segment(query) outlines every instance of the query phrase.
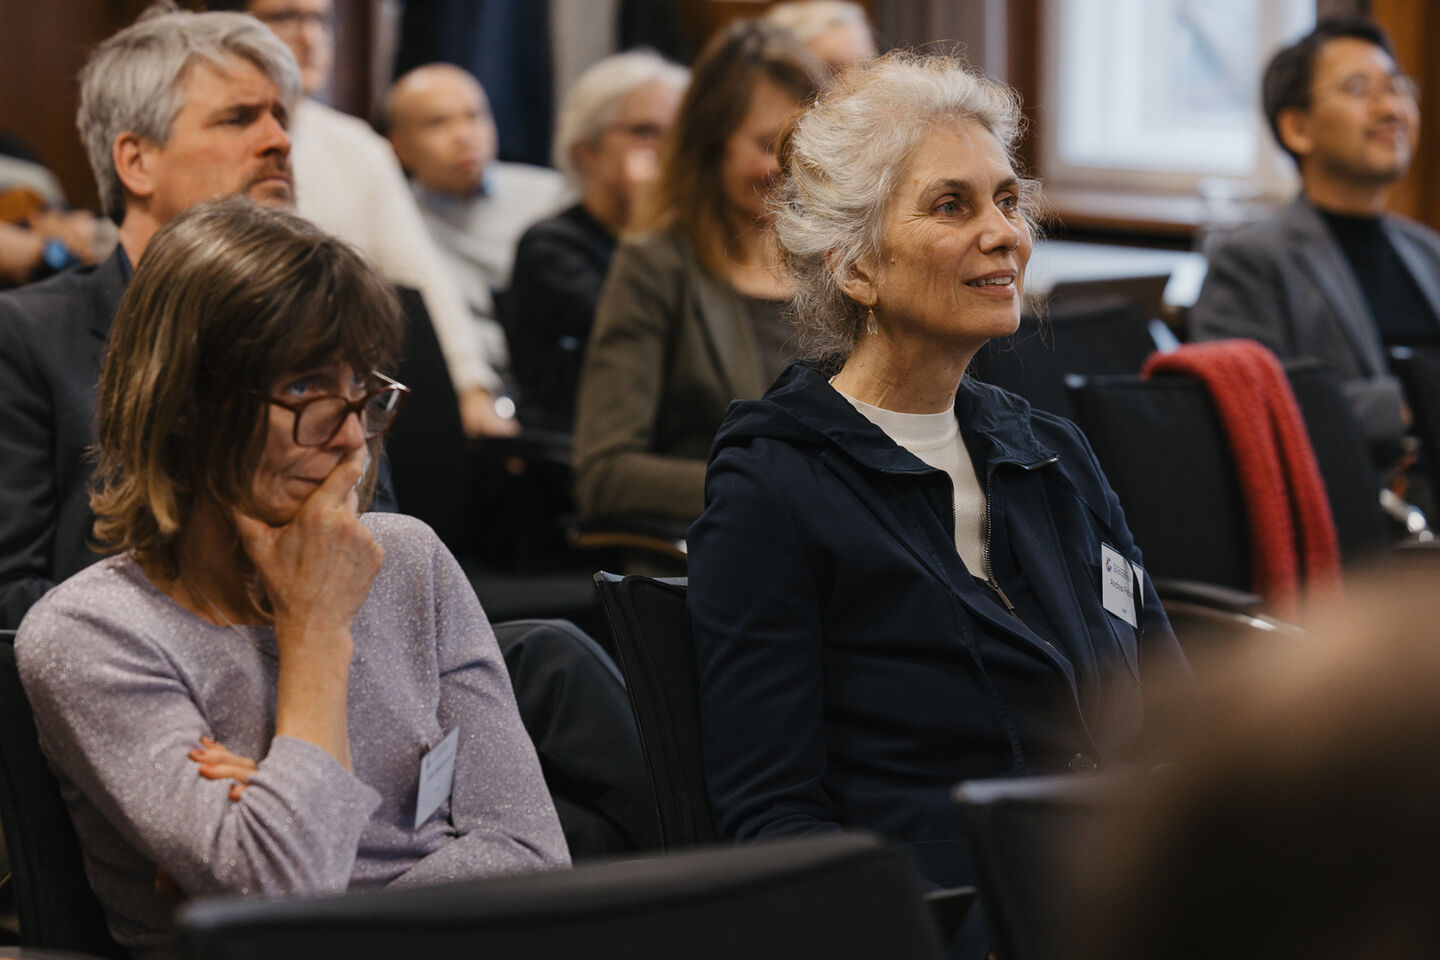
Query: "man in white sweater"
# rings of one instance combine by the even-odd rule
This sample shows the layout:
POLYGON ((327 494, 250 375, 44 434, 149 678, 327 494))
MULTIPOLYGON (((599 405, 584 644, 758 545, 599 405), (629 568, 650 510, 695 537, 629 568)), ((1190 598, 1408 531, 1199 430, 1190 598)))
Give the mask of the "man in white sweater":
POLYGON ((319 103, 312 96, 329 82, 334 60, 334 13, 332 0, 242 0, 210 5, 244 10, 264 22, 293 51, 300 68, 304 97, 291 109, 291 161, 296 183, 297 213, 360 248, 390 282, 418 289, 432 320, 460 406, 462 424, 468 436, 513 435, 519 426, 511 417, 497 415, 495 397, 504 388, 497 370, 507 363, 506 345, 473 319, 452 266, 430 237, 390 146, 364 122, 319 103))

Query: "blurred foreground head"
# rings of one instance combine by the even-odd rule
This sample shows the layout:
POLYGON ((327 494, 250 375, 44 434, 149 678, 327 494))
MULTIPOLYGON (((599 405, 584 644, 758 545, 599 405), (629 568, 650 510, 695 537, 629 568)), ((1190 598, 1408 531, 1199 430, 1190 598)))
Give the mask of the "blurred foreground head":
POLYGON ((1080 886, 1095 896, 1082 910, 1089 927, 1085 957, 1124 960, 1131 958, 1427 957, 1440 956, 1440 875, 1435 868, 1440 832, 1435 810, 1440 784, 1440 561, 1416 556, 1404 566, 1376 572, 1350 586, 1345 603, 1312 620, 1313 636, 1270 649, 1253 650, 1234 662, 1224 680, 1201 696, 1188 730, 1179 734, 1174 775, 1152 777, 1097 840, 1080 886))

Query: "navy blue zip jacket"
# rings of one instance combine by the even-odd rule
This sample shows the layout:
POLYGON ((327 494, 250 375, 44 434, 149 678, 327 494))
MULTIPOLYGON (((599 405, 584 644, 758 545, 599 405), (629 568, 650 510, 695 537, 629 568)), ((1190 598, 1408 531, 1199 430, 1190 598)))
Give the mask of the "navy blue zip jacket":
POLYGON ((1069 421, 1035 410, 1014 394, 964 378, 955 402, 960 430, 987 495, 991 584, 967 573, 953 539, 953 493, 948 475, 923 463, 862 416, 815 369, 797 362, 759 400, 733 403, 711 449, 704 514, 689 531, 689 600, 700 676, 702 735, 708 789, 721 836, 743 839, 862 826, 908 845, 924 877, 943 886, 973 882, 961 824, 948 797, 954 783, 972 778, 1094 768, 1123 757, 1139 735, 1143 713, 1142 680, 1185 662, 1149 578, 1144 573, 1137 630, 1102 604, 1102 543, 1144 568, 1117 501, 1082 433, 1069 421))

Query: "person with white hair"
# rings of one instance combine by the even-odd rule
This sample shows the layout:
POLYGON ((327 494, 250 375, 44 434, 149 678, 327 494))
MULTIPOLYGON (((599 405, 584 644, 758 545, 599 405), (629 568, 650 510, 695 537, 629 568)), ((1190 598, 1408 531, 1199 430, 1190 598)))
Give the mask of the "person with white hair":
POLYGON ((790 306, 811 359, 790 365, 762 399, 733 402, 710 450, 704 515, 689 530, 689 607, 697 658, 705 777, 720 835, 743 840, 860 827, 908 845, 924 878, 943 887, 974 882, 962 823, 951 808, 951 789, 961 780, 1047 771, 1085 773, 1133 756, 1145 717, 1144 689, 1157 672, 1186 664, 1116 499, 1082 433, 1072 424, 965 373, 984 342, 1017 330, 1031 246, 1034 185, 1018 175, 1012 155, 1022 126, 1018 97, 946 57, 891 53, 844 78, 795 122, 779 149, 783 180, 773 204, 783 268, 795 287, 790 306))
POLYGON ((771 7, 766 14, 767 20, 792 32, 818 60, 837 72, 875 57, 877 50, 870 23, 863 7, 848 0, 791 0, 771 7))
POLYGON ((645 49, 607 57, 585 70, 562 102, 555 135, 554 160, 581 198, 575 205, 530 227, 519 240, 510 294, 508 330, 513 368, 520 392, 520 416, 523 423, 569 432, 572 427, 580 365, 603 284, 620 235, 630 226, 640 194, 659 176, 658 146, 670 129, 689 78, 689 71, 645 49))

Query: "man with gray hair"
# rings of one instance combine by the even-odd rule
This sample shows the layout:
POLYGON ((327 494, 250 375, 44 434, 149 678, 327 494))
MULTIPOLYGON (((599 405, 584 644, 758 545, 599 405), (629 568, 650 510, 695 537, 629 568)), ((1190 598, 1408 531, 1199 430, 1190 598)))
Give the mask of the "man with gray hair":
POLYGON ((0 295, 0 598, 0 628, 15 628, 27 609, 54 584, 99 558, 87 543, 93 518, 87 502, 91 469, 84 452, 95 442, 94 389, 111 322, 132 272, 156 230, 177 213, 212 197, 239 193, 267 206, 292 207, 287 105, 299 96, 300 82, 295 60, 283 43, 253 18, 233 13, 191 14, 157 4, 136 23, 101 43, 82 73, 77 124, 97 183, 104 211, 118 226, 119 243, 112 257, 94 267, 70 270, 44 282, 0 295))

